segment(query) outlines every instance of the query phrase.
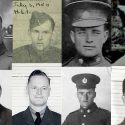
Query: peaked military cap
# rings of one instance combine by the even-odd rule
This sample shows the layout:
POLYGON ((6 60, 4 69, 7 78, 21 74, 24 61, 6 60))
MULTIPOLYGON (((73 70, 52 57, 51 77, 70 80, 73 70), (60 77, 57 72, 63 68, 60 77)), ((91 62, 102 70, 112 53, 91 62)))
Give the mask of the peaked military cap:
POLYGON ((52 18, 47 14, 43 12, 33 11, 31 16, 30 23, 30 29, 34 28, 35 27, 39 26, 45 22, 45 21, 50 20, 51 20, 54 25, 54 22, 52 18))
POLYGON ((108 18, 110 18, 111 12, 111 7, 108 1, 106 0, 71 0, 71 2, 66 5, 64 11, 68 16, 69 14, 69 16, 71 20, 72 26, 81 27, 90 27, 102 25, 106 23, 107 23, 108 18))
POLYGON ((86 74, 79 74, 75 75, 72 77, 72 81, 77 85, 75 86, 79 89, 87 89, 96 88, 96 83, 97 85, 100 81, 100 79, 97 75, 85 73, 86 74))

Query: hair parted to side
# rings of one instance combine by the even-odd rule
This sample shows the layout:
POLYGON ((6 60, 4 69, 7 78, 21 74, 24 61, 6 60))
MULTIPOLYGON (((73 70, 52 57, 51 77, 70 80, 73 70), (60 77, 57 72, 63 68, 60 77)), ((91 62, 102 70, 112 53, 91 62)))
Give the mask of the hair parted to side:
POLYGON ((28 84, 29 84, 31 77, 36 76, 45 76, 48 80, 50 85, 50 78, 46 75, 47 74, 40 70, 34 70, 29 76, 28 80, 28 84))

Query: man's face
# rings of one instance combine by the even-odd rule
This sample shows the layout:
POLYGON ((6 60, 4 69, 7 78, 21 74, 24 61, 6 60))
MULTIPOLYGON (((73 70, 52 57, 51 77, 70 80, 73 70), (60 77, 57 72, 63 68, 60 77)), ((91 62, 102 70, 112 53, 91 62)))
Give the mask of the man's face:
POLYGON ((72 30, 70 33, 70 34, 72 41, 75 45, 77 52, 82 56, 89 57, 93 57, 98 55, 102 55, 102 49, 103 45, 106 41, 108 37, 108 31, 105 31, 104 29, 104 25, 100 25, 102 26, 90 27, 91 28, 86 27, 88 28, 80 27, 75 27, 73 32, 72 30))
POLYGON ((50 47, 51 36, 52 38, 52 34, 53 30, 52 32, 52 26, 50 21, 49 20, 45 22, 39 26, 33 28, 33 30, 32 28, 30 32, 31 34, 32 45, 37 49, 40 50, 42 50, 48 47, 49 45, 50 47))
POLYGON ((77 96, 80 103, 80 106, 84 108, 86 108, 92 104, 94 100, 95 96, 96 98, 96 93, 94 89, 78 89, 77 92, 77 96))
POLYGON ((32 76, 29 83, 27 87, 28 91, 29 98, 30 102, 30 105, 37 106, 41 106, 46 105, 48 98, 50 94, 50 87, 48 79, 44 76, 39 75, 37 76, 32 76))

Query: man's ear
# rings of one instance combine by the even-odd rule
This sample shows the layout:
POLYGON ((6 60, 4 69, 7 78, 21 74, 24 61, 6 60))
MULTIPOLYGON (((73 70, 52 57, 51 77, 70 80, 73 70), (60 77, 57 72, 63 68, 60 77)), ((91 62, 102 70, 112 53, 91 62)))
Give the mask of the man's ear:
POLYGON ((125 95, 123 95, 122 98, 124 105, 125 103, 125 95))
POLYGON ((96 93, 95 91, 94 98, 96 97, 96 93))
POLYGON ((104 32, 104 37, 103 44, 106 42, 109 36, 109 31, 108 30, 104 31, 105 33, 104 32))
POLYGON ((71 29, 70 33, 70 37, 73 43, 75 44, 75 39, 74 35, 75 35, 73 31, 71 29))

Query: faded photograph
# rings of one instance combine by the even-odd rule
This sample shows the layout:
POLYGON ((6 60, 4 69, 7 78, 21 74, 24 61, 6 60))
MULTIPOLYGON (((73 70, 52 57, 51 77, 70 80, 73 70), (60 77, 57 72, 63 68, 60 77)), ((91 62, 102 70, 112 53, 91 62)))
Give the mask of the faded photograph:
POLYGON ((13 79, 12 89, 13 91, 16 95, 14 95, 12 100, 13 104, 13 108, 12 106, 13 112, 12 121, 12 125, 28 125, 26 124, 33 125, 42 125, 40 124, 47 125, 61 125, 61 114, 60 116, 61 108, 61 81, 60 83, 58 82, 61 78, 61 76, 60 72, 61 72, 60 68, 55 68, 51 65, 52 66, 47 66, 46 64, 46 67, 42 66, 43 65, 39 66, 39 69, 35 69, 35 65, 30 67, 30 65, 27 66, 25 65, 20 66, 16 66, 14 70, 13 79), (20 68, 21 68, 21 66, 23 70, 22 71, 16 70, 20 68), (25 71, 25 68, 27 68, 27 71, 25 71), (54 71, 55 69, 56 71, 56 72, 54 71), (58 73, 58 74, 56 73, 57 71, 58 73), (28 70, 29 68, 29 72, 28 70))
POLYGON ((13 47, 14 49, 13 54, 14 54, 13 58, 13 62, 16 63, 61 63, 61 7, 61 2, 57 0, 53 0, 55 1, 53 4, 53 2, 49 0, 45 1, 46 0, 36 1, 37 0, 29 1, 23 1, 19 0, 21 1, 15 1, 13 2, 14 10, 14 24, 15 22, 14 29, 14 40, 13 47), (52 6, 55 2, 56 7, 52 6))
POLYGON ((63 85, 63 94, 62 113, 62 125, 111 125, 111 112, 110 114, 111 108, 111 86, 110 82, 111 78, 110 72, 111 74, 111 69, 106 67, 100 68, 98 66, 98 69, 94 67, 86 68, 79 68, 74 67, 70 68, 64 68, 63 70, 62 79, 64 84, 63 85))
POLYGON ((11 73, 13 72, 9 71, 0 71, 0 125, 12 125, 12 112, 11 107, 12 103, 11 98, 11 73), (4 74, 5 76, 2 75, 4 74))
POLYGON ((112 69, 112 76, 111 80, 112 82, 111 87, 112 85, 112 91, 111 95, 112 99, 112 106, 111 104, 112 110, 112 125, 125 125, 125 114, 124 116, 125 112, 125 67, 121 66, 113 66, 112 69))
POLYGON ((125 66, 125 2, 122 0, 112 0, 112 44, 111 48, 112 52, 112 57, 113 65, 116 66, 125 66))
POLYGON ((110 54, 111 45, 110 34, 111 26, 110 28, 111 14, 111 1, 109 0, 63 0, 63 15, 62 19, 63 23, 62 36, 62 56, 63 66, 71 67, 76 66, 74 67, 91 66, 109 66, 111 65, 110 54))
POLYGON ((13 26, 12 17, 13 19, 12 14, 12 0, 1 0, 0 3, 0 70, 11 70, 12 66, 12 34, 13 26))

